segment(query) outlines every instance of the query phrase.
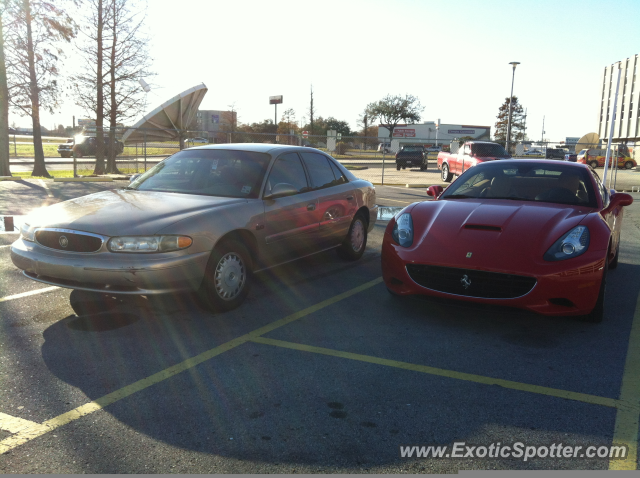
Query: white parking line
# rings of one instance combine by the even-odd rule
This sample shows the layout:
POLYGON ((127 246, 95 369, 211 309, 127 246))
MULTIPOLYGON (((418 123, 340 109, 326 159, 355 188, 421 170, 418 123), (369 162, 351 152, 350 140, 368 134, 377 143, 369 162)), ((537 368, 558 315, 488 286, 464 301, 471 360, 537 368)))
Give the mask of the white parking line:
POLYGON ((22 293, 9 296, 2 298, 0 298, 0 302, 4 302, 24 297, 43 293, 51 291, 55 289, 59 289, 59 287, 55 286, 51 286, 53 287, 50 287, 39 289, 32 291, 22 293))
POLYGON ((12 246, 10 245, 2 245, 4 246, 0 246, 0 249, 12 246))
POLYGON ((38 179, 38 180, 42 187, 46 190, 48 197, 54 197, 54 196, 48 187, 46 183, 42 179, 38 179))

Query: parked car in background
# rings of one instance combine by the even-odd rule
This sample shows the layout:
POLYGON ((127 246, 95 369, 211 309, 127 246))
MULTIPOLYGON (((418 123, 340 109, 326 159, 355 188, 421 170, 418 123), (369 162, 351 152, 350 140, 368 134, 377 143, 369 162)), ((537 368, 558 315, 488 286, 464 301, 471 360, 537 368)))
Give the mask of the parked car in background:
MULTIPOLYGON (((91 156, 96 154, 96 138, 82 135, 78 135, 73 138, 68 139, 67 142, 59 145, 57 150, 61 157, 68 158, 74 155, 78 158, 85 156, 91 156)), ((110 148, 115 149, 116 155, 121 154, 124 150, 124 145, 121 141, 117 140, 110 142, 109 137, 105 135, 104 142, 108 152, 110 148)))
POLYGON ((532 149, 524 152, 523 152, 522 156, 543 156, 544 154, 543 152, 539 150, 532 149))
POLYGON ((438 152, 442 151, 442 147, 440 146, 429 146, 431 147, 427 147, 426 150, 428 152, 438 152))
POLYGON ((575 153, 566 153, 563 160, 571 162, 576 162, 577 160, 577 154, 575 153))
POLYGON ((558 148, 547 148, 545 154, 545 158, 548 159, 558 159, 563 160, 566 153, 566 151, 562 149, 558 148))
POLYGON ((71 305, 78 315, 85 315, 89 303, 104 310, 112 296, 169 294, 194 291, 204 305, 216 311, 230 310, 240 305, 248 293, 253 273, 334 247, 344 260, 358 260, 366 250, 368 232, 374 228, 378 212, 375 189, 371 183, 358 178, 327 154, 304 147, 255 143, 210 145, 179 151, 136 178, 125 189, 104 191, 39 209, 25 218, 20 237, 11 247, 11 260, 29 279, 71 289, 71 305))
MULTIPOLYGON (((582 149, 577 155, 576 163, 587 164, 593 168, 604 167, 606 156, 606 149, 582 149)), ((633 159, 618 152, 617 157, 618 168, 631 169, 637 166, 637 162, 633 159)), ((610 158, 609 167, 613 167, 613 158, 610 158)), ((612 151, 612 156, 617 152, 612 151)))
POLYGON ((444 182, 449 182, 453 179, 454 175, 459 175, 471 167, 484 162, 500 159, 508 159, 512 157, 501 144, 490 142, 470 141, 463 144, 459 149, 458 153, 440 152, 437 158, 437 165, 441 172, 441 177, 444 182))
POLYGON ((482 163, 464 173, 444 191, 442 186, 431 186, 426 192, 437 200, 412 203, 389 221, 384 234, 381 254, 383 278, 388 290, 395 296, 426 295, 465 301, 521 308, 549 316, 580 316, 586 322, 600 322, 603 318, 607 272, 618 265, 620 237, 622 229, 623 209, 634 201, 630 195, 607 190, 592 169, 580 164, 540 160, 502 160, 482 163))
POLYGON ((391 143, 389 142, 385 142, 383 143, 379 143, 377 151, 381 153, 391 153, 391 143))
POLYGON ((199 137, 194 137, 196 138, 190 138, 186 140, 188 143, 197 144, 207 144, 209 143, 207 139, 199 137))
POLYGON ((428 168, 428 154, 424 147, 420 145, 405 145, 396 153, 395 158, 397 170, 404 169, 407 167, 418 167, 423 171, 428 168))

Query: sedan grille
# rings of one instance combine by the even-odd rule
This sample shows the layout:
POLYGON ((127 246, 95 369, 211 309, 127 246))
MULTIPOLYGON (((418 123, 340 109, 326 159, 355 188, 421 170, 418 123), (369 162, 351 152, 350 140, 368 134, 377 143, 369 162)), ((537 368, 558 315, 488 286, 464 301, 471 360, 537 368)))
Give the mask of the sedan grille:
POLYGON ((411 279, 421 286, 437 291, 452 294, 471 297, 497 299, 510 299, 523 296, 530 292, 537 282, 535 278, 531 277, 483 271, 425 265, 407 264, 406 268, 411 279))
POLYGON ((70 252, 76 252, 89 253, 98 251, 101 248, 103 241, 100 237, 75 231, 47 230, 45 229, 36 231, 35 238, 40 245, 53 249, 70 252))

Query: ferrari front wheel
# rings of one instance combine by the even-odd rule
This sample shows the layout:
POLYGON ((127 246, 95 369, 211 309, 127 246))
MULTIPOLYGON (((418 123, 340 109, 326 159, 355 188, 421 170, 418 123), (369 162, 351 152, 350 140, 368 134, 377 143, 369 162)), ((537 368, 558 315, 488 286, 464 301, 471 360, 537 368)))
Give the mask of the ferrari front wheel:
POLYGON ((608 255, 604 261, 605 263, 598 297, 595 306, 589 314, 580 317, 578 318, 584 322, 593 323, 599 323, 603 321, 604 315, 604 307, 606 291, 606 280, 609 267, 608 260, 608 255))

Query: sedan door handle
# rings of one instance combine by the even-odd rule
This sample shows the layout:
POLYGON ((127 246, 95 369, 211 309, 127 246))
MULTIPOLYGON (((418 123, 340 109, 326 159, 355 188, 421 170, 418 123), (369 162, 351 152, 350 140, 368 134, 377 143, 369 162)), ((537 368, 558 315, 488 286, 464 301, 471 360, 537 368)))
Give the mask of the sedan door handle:
POLYGON ((354 197, 353 196, 349 196, 345 199, 349 200, 353 200, 354 197))
POLYGON ((308 211, 312 211, 315 210, 316 207, 315 204, 312 203, 307 205, 307 209, 308 211))

